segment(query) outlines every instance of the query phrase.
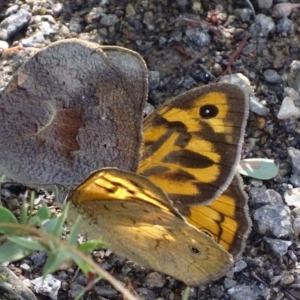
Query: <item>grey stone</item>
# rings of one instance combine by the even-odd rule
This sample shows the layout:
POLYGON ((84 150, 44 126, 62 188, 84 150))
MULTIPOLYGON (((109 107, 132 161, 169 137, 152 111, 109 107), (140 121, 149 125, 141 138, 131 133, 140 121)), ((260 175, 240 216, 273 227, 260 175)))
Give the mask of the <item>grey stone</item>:
POLYGON ((276 256, 281 257, 287 253, 288 249, 288 248, 292 243, 291 241, 287 241, 279 239, 275 239, 264 237, 264 240, 269 249, 273 252, 276 256))
POLYGON ((292 166, 293 171, 295 175, 300 176, 300 150, 297 149, 293 147, 288 147, 288 153, 292 166))
POLYGON ((260 9, 269 9, 271 8, 273 4, 273 0, 258 0, 257 3, 260 9))
POLYGON ((296 216, 293 221, 293 229, 296 236, 299 236, 300 234, 300 214, 296 215, 296 216))
POLYGON ((270 113, 270 109, 262 104, 260 102, 258 98, 254 96, 251 96, 250 99, 250 111, 251 111, 261 116, 266 116, 270 113))
POLYGON ((287 189, 284 194, 284 198, 286 203, 290 206, 300 207, 300 188, 295 188, 291 189, 287 189))
POLYGON ((262 290, 257 286, 236 285, 228 290, 228 294, 235 300, 257 300, 261 299, 261 296, 262 290))
POLYGON ((118 292, 116 290, 109 286, 95 286, 94 289, 97 295, 98 294, 100 296, 109 298, 113 298, 118 296, 118 292))
POLYGON ((25 47, 40 47, 44 45, 46 41, 42 32, 39 31, 33 35, 32 36, 25 39, 21 40, 22 45, 25 47))
POLYGON ((240 89, 241 88, 245 95, 246 99, 250 99, 248 98, 253 95, 253 93, 249 79, 244 75, 241 73, 234 73, 234 74, 222 76, 219 81, 221 83, 228 83, 237 85, 240 89))
POLYGON ((272 189, 268 189, 264 186, 260 186, 262 187, 251 187, 249 191, 249 204, 253 205, 258 204, 283 204, 283 201, 281 196, 279 193, 272 189))
POLYGON ((70 23, 69 28, 71 32, 74 32, 78 34, 82 32, 83 28, 82 22, 82 18, 79 16, 73 16, 70 21, 70 23))
POLYGON ((291 118, 298 118, 300 115, 300 109, 296 107, 292 99, 288 97, 285 97, 282 103, 279 111, 276 118, 284 120, 291 118))
POLYGON ((39 24, 38 28, 40 29, 44 36, 47 36, 57 34, 59 32, 58 27, 55 23, 51 23, 47 21, 43 21, 39 24))
POLYGON ((204 32, 199 30, 199 28, 190 28, 186 30, 186 38, 192 43, 199 47, 202 47, 207 45, 210 44, 211 40, 211 39, 208 33, 204 32))
POLYGON ((155 294, 152 290, 146 288, 140 287, 142 288, 137 288, 136 291, 141 298, 143 299, 152 300, 156 299, 156 295, 155 294))
POLYGON ((293 22, 289 18, 285 17, 281 19, 280 19, 277 24, 276 27, 277 32, 281 33, 292 34, 294 31, 294 26, 293 22))
POLYGON ((16 33, 25 27, 29 22, 31 18, 32 14, 26 10, 22 9, 21 8, 18 12, 4 19, 0 24, 0 39, 4 40, 8 40, 9 39, 16 33))
POLYGON ((300 176, 298 176, 294 174, 293 173, 290 177, 290 181, 289 179, 290 183, 294 186, 292 187, 300 187, 300 176))
POLYGON ((254 36, 262 37, 264 38, 268 37, 269 33, 275 28, 275 24, 272 18, 263 14, 258 14, 255 19, 255 20, 254 24, 251 25, 249 30, 253 35, 254 36))
POLYGON ((47 296, 54 300, 56 300, 58 295, 58 292, 61 286, 61 281, 55 278, 53 275, 49 274, 44 279, 43 277, 39 277, 33 280, 31 280, 31 282, 34 286, 34 288, 36 292, 37 293, 47 296))
POLYGON ((149 87, 149 91, 155 90, 158 86, 160 82, 160 75, 158 71, 149 71, 148 74, 149 87))
POLYGON ((100 7, 94 7, 84 18, 87 23, 87 24, 91 24, 94 20, 98 20, 102 15, 103 17, 103 9, 100 7))
POLYGON ((0 39, 0 49, 3 49, 4 50, 9 48, 9 44, 5 41, 1 41, 0 39))
POLYGON ((162 288, 166 283, 166 279, 165 275, 157 272, 152 272, 148 274, 145 281, 146 287, 150 288, 148 289, 157 288, 162 288))
POLYGON ((280 76, 275 70, 270 69, 263 71, 264 78, 267 82, 272 83, 281 83, 283 82, 281 77, 280 76))
POLYGON ((266 205, 258 209, 254 213, 254 219, 256 222, 258 228, 258 232, 263 235, 271 234, 277 238, 284 237, 292 236, 293 232, 291 220, 291 214, 290 210, 286 205, 278 204, 273 204, 271 205, 266 205))
POLYGON ((250 20, 252 13, 252 11, 248 8, 237 8, 239 9, 235 9, 234 13, 236 17, 240 19, 242 22, 246 22, 250 20))
POLYGON ((75 299, 77 295, 83 291, 84 290, 84 286, 81 285, 75 282, 73 282, 70 287, 69 292, 68 290, 68 295, 71 299, 75 299))
POLYGON ((289 87, 290 87, 294 88, 297 93, 300 94, 300 61, 295 60, 293 61, 292 61, 290 65, 290 69, 288 74, 288 78, 287 80, 289 87))
POLYGON ((2 300, 37 300, 37 298, 29 288, 10 270, 5 266, 1 265, 3 266, 0 266, 0 295, 2 300))
POLYGON ((112 26, 119 22, 119 17, 118 19, 117 15, 113 14, 107 14, 102 17, 100 22, 102 22, 100 23, 106 26, 112 26))
POLYGON ((247 263, 245 261, 241 260, 239 261, 237 261, 234 266, 233 271, 234 269, 234 273, 239 272, 240 272, 246 268, 247 267, 247 263))

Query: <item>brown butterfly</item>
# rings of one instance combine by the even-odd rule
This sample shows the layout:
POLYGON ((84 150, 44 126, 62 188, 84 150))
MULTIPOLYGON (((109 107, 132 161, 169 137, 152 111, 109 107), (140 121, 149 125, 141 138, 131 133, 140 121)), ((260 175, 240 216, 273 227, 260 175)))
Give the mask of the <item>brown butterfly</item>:
POLYGON ((53 184, 72 187, 68 199, 73 204, 70 216, 80 214, 85 221, 85 232, 109 242, 111 249, 143 265, 166 273, 190 285, 203 284, 222 277, 233 263, 232 255, 239 254, 243 249, 250 225, 246 204, 247 199, 237 178, 233 180, 240 153, 248 109, 243 93, 237 87, 227 84, 218 84, 192 90, 180 95, 163 105, 144 121, 144 144, 142 148, 141 121, 147 90, 147 70, 144 62, 138 54, 123 48, 100 45, 72 39, 53 44, 34 55, 16 74, 0 96, 0 171, 16 181, 33 185, 53 184), (114 167, 125 170, 106 169, 105 167, 114 167), (137 170, 138 174, 129 173, 137 170))

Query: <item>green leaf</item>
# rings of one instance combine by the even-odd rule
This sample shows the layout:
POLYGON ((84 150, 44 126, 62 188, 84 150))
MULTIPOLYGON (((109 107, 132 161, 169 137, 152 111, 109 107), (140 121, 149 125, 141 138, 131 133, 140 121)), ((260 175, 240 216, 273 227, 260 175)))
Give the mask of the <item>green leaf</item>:
POLYGON ((77 245, 78 243, 78 238, 80 227, 82 223, 82 219, 79 217, 78 217, 72 227, 69 235, 67 239, 68 243, 71 245, 77 245))
POLYGON ((65 205, 61 215, 58 219, 60 219, 59 220, 55 228, 52 233, 54 236, 59 237, 62 235, 63 230, 63 226, 67 218, 68 211, 69 207, 69 203, 65 205))
POLYGON ((3 226, 2 223, 7 223, 18 224, 18 221, 14 214, 10 211, 2 206, 0 206, 0 232, 6 234, 8 234, 16 231, 16 229, 8 228, 3 226))
POLYGON ((85 275, 88 275, 88 273, 93 272, 94 272, 93 268, 87 263, 85 262, 80 258, 76 255, 72 253, 71 252, 71 257, 72 259, 75 263, 82 271, 85 275))
POLYGON ((265 180, 271 179, 271 178, 275 177, 278 173, 278 169, 273 160, 261 158, 253 158, 249 159, 245 159, 241 160, 239 166, 238 164, 237 170, 240 174, 258 179, 265 180))
POLYGON ((28 220, 28 212, 27 205, 25 200, 22 201, 20 216, 20 224, 27 224, 28 220))
POLYGON ((39 217, 36 215, 32 215, 34 216, 30 216, 30 217, 27 221, 27 225, 35 227, 36 226, 40 225, 41 223, 39 217))
POLYGON ((31 192, 30 205, 30 210, 28 215, 30 216, 28 217, 31 217, 33 212, 34 206, 35 196, 36 198, 35 194, 35 191, 33 191, 31 192))
POLYGON ((34 251, 26 249, 10 241, 8 241, 6 242, 0 246, 0 264, 6 262, 10 262, 19 260, 29 255, 34 251))
POLYGON ((43 222, 41 226, 42 229, 48 233, 51 233, 52 234, 57 226, 57 224, 61 223, 59 218, 51 218, 53 219, 48 219, 43 222))
POLYGON ((44 204, 38 209, 37 213, 37 217, 38 216, 41 222, 42 222, 50 218, 51 217, 51 213, 48 207, 44 204))
POLYGON ((38 242, 34 240, 30 237, 9 237, 8 240, 9 240, 20 246, 29 250, 38 251, 45 251, 46 249, 45 247, 38 242))
POLYGON ((180 299, 184 300, 188 300, 191 288, 190 287, 186 287, 184 291, 183 290, 182 298, 180 299))
POLYGON ((106 244, 100 240, 90 240, 92 241, 87 241, 77 246, 78 249, 84 252, 91 252, 97 249, 99 249, 105 246, 106 246, 106 244))
POLYGON ((58 250, 53 253, 49 253, 45 264, 43 270, 43 274, 44 278, 47 274, 50 274, 56 271, 65 263, 70 260, 71 260, 70 252, 69 251, 62 248, 58 249, 55 250, 58 250))

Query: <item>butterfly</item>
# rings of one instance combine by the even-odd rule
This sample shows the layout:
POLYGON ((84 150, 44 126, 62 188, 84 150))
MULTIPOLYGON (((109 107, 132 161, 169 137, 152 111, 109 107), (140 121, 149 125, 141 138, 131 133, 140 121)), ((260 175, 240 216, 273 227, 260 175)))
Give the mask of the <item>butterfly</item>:
POLYGON ((14 180, 34 186, 49 184, 64 186, 70 191, 66 200, 71 202, 70 221, 80 214, 84 220, 84 231, 94 237, 101 238, 108 243, 111 249, 142 265, 165 273, 192 285, 204 284, 222 277, 233 264, 233 258, 239 255, 243 250, 250 226, 246 204, 247 200, 235 171, 240 155, 248 108, 243 92, 236 87, 228 84, 217 84, 191 90, 176 97, 163 105, 142 123, 142 112, 147 96, 147 71, 144 61, 137 53, 120 47, 104 46, 74 39, 54 43, 36 54, 19 70, 0 96, 0 171, 14 180))

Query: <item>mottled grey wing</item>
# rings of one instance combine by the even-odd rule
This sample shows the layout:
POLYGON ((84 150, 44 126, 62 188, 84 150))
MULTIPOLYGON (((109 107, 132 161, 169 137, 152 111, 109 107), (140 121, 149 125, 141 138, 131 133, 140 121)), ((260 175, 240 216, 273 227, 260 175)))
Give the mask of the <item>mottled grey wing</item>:
POLYGON ((144 61, 138 54, 123 48, 113 51, 107 49, 108 55, 104 53, 99 45, 74 39, 54 43, 39 52, 23 65, 4 90, 0 96, 0 172, 5 174, 12 179, 23 183, 38 184, 60 184, 65 185, 79 183, 93 171, 108 166, 134 171, 137 166, 141 141, 141 126, 143 109, 147 94, 147 71, 144 61))

